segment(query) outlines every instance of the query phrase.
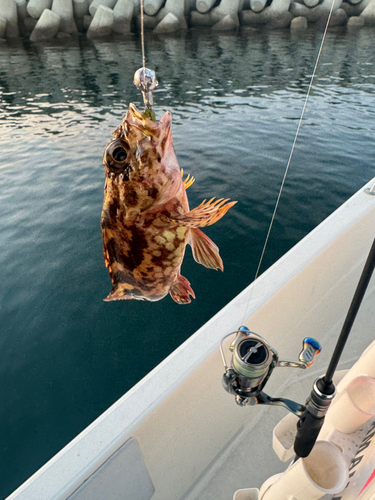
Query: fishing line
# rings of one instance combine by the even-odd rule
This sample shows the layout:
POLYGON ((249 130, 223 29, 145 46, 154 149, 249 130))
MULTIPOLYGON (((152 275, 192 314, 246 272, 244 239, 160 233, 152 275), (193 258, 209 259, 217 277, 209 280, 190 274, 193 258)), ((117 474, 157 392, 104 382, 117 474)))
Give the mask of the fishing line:
MULTIPOLYGON (((315 64, 308 88, 300 117, 289 157, 287 163, 275 205, 262 251, 253 282, 255 282, 258 276, 267 246, 280 201, 286 179, 292 159, 302 123, 307 104, 311 91, 323 47, 331 18, 335 2, 335 0, 333 0, 329 13, 318 52, 315 64)), ((247 304, 248 307, 255 285, 251 290, 247 304)), ((244 315, 244 320, 246 316, 246 307, 244 315)))
POLYGON ((144 0, 140 0, 141 18, 141 41, 142 63, 142 67, 135 72, 134 79, 134 83, 138 90, 142 92, 144 102, 146 109, 144 113, 146 117, 150 118, 150 119, 155 121, 156 119, 154 111, 152 109, 153 103, 153 99, 152 92, 158 84, 155 73, 153 70, 146 68, 145 61, 145 47, 144 24, 144 0))
POLYGON ((145 61, 145 52, 144 33, 144 0, 140 0, 141 16, 141 41, 142 59, 142 63, 143 71, 145 71, 145 66, 146 68, 145 61))

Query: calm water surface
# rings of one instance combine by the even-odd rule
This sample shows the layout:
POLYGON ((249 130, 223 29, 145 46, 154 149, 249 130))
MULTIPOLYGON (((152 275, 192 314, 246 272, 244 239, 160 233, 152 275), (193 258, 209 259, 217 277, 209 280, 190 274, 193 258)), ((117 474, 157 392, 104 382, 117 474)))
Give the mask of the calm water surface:
MULTIPOLYGON (((125 302, 103 303, 111 284, 103 263, 99 225, 104 177, 102 163, 103 148, 122 118, 130 101, 140 105, 140 95, 132 84, 134 71, 140 66, 140 44, 136 38, 98 42, 78 41, 38 45, 16 42, 0 44, 0 156, 0 354, 0 499, 5 497, 243 289, 253 278, 298 122, 322 33, 306 31, 301 37, 282 32, 259 33, 251 30, 227 36, 191 32, 180 38, 147 38, 148 64, 156 70, 160 84, 155 96, 157 117, 169 108, 173 113, 173 131, 176 154, 183 169, 197 178, 188 194, 192 208, 210 196, 237 198, 239 202, 220 222, 205 231, 219 245, 225 266, 225 273, 210 271, 194 262, 189 248, 181 270, 191 283, 197 298, 190 306, 179 306, 168 297, 158 303, 125 302)), ((264 262, 262 271, 290 248, 375 174, 375 55, 372 30, 362 30, 356 34, 338 31, 329 32, 264 262)))

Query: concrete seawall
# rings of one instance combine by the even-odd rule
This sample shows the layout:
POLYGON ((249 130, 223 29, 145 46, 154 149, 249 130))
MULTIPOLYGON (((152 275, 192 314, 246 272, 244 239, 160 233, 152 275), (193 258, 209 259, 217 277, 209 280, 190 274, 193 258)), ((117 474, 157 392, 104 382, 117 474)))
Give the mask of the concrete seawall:
MULTIPOLYGON (((364 26, 375 26, 375 0, 184 0, 144 0, 144 18, 145 28, 159 34, 175 32, 198 26, 206 26, 215 31, 232 31, 243 25, 258 28, 304 30, 310 24, 325 25, 333 2, 333 10, 330 26, 347 25, 349 29, 359 29, 364 26)), ((112 34, 126 34, 139 30, 140 22, 140 0, 0 0, 0 39, 22 37, 36 42, 54 38, 66 38, 80 33, 90 38, 108 37, 112 34)))

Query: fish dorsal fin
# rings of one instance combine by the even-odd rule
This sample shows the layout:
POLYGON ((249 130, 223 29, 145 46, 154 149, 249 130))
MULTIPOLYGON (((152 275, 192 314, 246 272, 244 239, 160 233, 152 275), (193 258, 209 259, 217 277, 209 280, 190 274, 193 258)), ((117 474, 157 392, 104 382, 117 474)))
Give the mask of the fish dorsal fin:
POLYGON ((185 188, 186 191, 195 181, 195 178, 189 174, 188 174, 184 181, 183 180, 183 184, 185 188))
MULTIPOLYGON (((185 188, 185 191, 189 187, 195 182, 195 178, 189 174, 188 174, 184 181, 183 180, 183 184, 185 188)), ((183 175, 184 171, 182 167, 180 171, 181 178, 183 178, 183 175)))
POLYGON ((199 263, 208 268, 216 270, 219 269, 223 271, 224 269, 222 260, 219 254, 219 250, 215 243, 206 235, 198 228, 193 228, 195 229, 191 229, 191 234, 190 243, 195 261, 199 263))

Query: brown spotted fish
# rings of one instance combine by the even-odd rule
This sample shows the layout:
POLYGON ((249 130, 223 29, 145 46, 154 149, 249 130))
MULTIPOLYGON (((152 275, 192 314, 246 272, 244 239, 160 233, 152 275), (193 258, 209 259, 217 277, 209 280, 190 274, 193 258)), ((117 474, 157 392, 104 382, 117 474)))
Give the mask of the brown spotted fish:
POLYGON ((190 211, 186 193, 186 189, 194 182, 194 178, 187 177, 184 181, 174 152, 171 129, 172 117, 170 112, 166 112, 159 122, 153 121, 140 112, 134 104, 130 104, 129 109, 122 123, 113 134, 115 138, 107 146, 104 153, 105 177, 104 198, 101 222, 105 261, 113 286, 105 301, 128 299, 158 301, 169 293, 175 302, 181 304, 190 303, 195 296, 188 280, 179 273, 187 244, 191 244, 194 260, 208 268, 224 270, 218 248, 199 228, 216 223, 235 203, 223 199, 204 201, 197 207, 190 211))

